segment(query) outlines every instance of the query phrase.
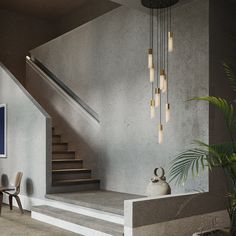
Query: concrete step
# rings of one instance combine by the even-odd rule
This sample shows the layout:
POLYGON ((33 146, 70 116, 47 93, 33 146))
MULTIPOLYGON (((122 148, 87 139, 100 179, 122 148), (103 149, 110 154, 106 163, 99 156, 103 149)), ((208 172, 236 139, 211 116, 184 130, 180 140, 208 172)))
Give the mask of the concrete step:
POLYGON ((53 181, 52 186, 56 186, 71 185, 84 185, 95 184, 99 184, 100 182, 100 180, 96 179, 89 178, 87 179, 81 179, 65 180, 61 180, 53 181))
POLYGON ((65 210, 60 209, 45 205, 37 206, 32 208, 31 214, 32 218, 46 223, 49 223, 55 226, 86 236, 122 236, 124 229, 122 225, 91 217, 65 210))
POLYGON ((68 149, 68 144, 66 143, 52 143, 52 150, 53 152, 60 151, 67 151, 68 149))
POLYGON ((50 206, 80 214, 107 221, 118 224, 124 225, 124 212, 123 199, 120 199, 122 203, 117 207, 120 201, 117 199, 112 199, 110 195, 101 199, 100 190, 90 191, 84 191, 65 193, 61 193, 47 194, 44 204, 50 206), (84 192, 85 196, 81 198, 79 196, 83 195, 84 192), (85 198, 86 202, 82 200, 85 198), (106 204, 106 206, 103 205, 106 204))
POLYGON ((60 143, 61 141, 61 137, 62 136, 58 135, 53 134, 52 137, 52 142, 55 143, 60 143))
POLYGON ((59 159, 55 160, 52 160, 52 170, 65 169, 78 169, 83 168, 83 160, 79 159, 59 159))
POLYGON ((65 169, 53 170, 52 173, 53 174, 52 176, 53 182, 59 180, 65 180, 82 179, 87 179, 91 178, 91 170, 83 168, 84 169, 65 169))
POLYGON ((52 154, 52 158, 53 160, 58 159, 75 159, 75 152, 73 151, 53 151, 52 154))
POLYGON ((52 185, 50 189, 50 192, 47 193, 52 194, 60 193, 64 192, 69 193, 84 191, 95 191, 100 189, 100 183, 94 183, 84 184, 80 184, 74 183, 76 184, 66 185, 52 185))

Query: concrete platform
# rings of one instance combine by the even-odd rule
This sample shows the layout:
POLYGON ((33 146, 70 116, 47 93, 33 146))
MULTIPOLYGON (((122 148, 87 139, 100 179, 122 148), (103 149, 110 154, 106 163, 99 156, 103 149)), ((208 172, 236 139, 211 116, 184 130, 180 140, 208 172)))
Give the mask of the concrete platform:
POLYGON ((65 230, 59 228, 48 224, 42 223, 33 219, 31 219, 30 214, 30 212, 26 211, 24 211, 24 215, 20 214, 20 213, 19 209, 14 207, 12 211, 11 212, 8 205, 3 205, 2 209, 2 213, 0 219, 1 236, 66 236, 82 236, 69 231, 65 230))
POLYGON ((123 236, 123 226, 113 223, 102 220, 87 216, 60 209, 44 205, 40 206, 36 206, 32 208, 32 212, 31 214, 32 218, 33 218, 46 223, 49 223, 55 226, 72 231, 72 232, 81 234, 87 236, 123 236))
POLYGON ((82 192, 66 193, 62 193, 50 194, 46 195, 46 198, 58 201, 64 202, 81 206, 98 210, 112 213, 124 216, 124 200, 127 200, 145 197, 143 196, 130 194, 108 191, 102 191, 98 190, 100 191, 86 191, 82 192))

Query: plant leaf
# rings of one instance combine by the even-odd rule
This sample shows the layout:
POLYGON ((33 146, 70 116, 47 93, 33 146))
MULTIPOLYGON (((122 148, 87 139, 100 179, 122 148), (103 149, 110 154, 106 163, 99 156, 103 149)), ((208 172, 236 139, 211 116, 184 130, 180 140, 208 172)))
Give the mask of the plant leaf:
POLYGON ((231 86, 234 91, 236 91, 236 69, 229 65, 225 63, 223 63, 223 66, 228 79, 229 79, 231 86))
POLYGON ((223 114, 226 124, 230 133, 232 133, 236 132, 236 118, 233 105, 229 103, 224 99, 212 96, 207 96, 205 97, 196 97, 189 100, 190 101, 194 100, 203 101, 207 101, 211 104, 218 108, 223 114))

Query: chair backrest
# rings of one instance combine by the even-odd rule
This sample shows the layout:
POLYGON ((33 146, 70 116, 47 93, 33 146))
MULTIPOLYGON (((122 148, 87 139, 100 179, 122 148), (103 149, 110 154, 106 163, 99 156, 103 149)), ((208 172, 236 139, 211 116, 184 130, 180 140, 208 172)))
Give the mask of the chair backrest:
POLYGON ((20 192, 20 187, 21 181, 23 174, 23 172, 17 172, 15 182, 15 186, 16 190, 15 194, 19 194, 20 192))

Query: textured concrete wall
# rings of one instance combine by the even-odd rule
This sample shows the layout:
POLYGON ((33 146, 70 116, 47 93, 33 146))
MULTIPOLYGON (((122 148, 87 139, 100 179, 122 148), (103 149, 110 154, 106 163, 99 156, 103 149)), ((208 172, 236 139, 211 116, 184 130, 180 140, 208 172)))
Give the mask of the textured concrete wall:
POLYGON ((226 208, 227 200, 223 194, 207 193, 196 193, 192 194, 185 194, 162 196, 155 198, 144 198, 125 201, 124 205, 125 227, 125 235, 130 236, 136 236, 144 234, 145 229, 145 235, 149 236, 156 235, 169 235, 167 236, 176 235, 191 235, 195 232, 210 229, 216 227, 227 227, 229 224, 229 218, 225 209, 226 208))
POLYGON ((223 228, 229 226, 229 223, 227 215, 227 211, 217 211, 219 212, 214 212, 206 214, 180 219, 145 226, 138 227, 130 230, 125 227, 126 236, 158 236, 156 235, 165 236, 174 236, 178 235, 185 236, 190 236, 197 232, 200 232, 216 228, 223 228))
POLYGON ((47 137, 51 137, 45 132, 52 132, 51 131, 50 122, 50 118, 32 98, 14 77, 1 65, 0 70, 0 103, 5 103, 7 106, 7 158, 0 158, 0 169, 2 184, 14 183, 15 174, 19 171, 23 171, 23 177, 22 181, 21 194, 31 197, 44 198, 46 191, 46 158, 50 152, 47 145, 47 137), (49 127, 48 131, 47 131, 47 127, 49 127))
MULTIPOLYGON (((101 122, 99 134, 90 130, 88 122, 79 122, 80 118, 72 112, 72 107, 70 113, 61 111, 51 115, 60 122, 65 121, 63 125, 65 135, 73 141, 84 159, 96 166, 96 176, 102 179, 102 188, 117 191, 140 194, 144 194, 146 186, 152 174, 154 167, 161 166, 168 170, 170 162, 177 153, 186 149, 193 140, 198 139, 208 142, 208 107, 199 103, 194 105, 184 101, 195 96, 208 95, 209 71, 209 57, 208 0, 199 1, 195 0, 173 10, 173 26, 175 33, 175 51, 170 58, 170 101, 172 105, 171 121, 164 128, 164 141, 162 145, 158 145, 157 128, 157 120, 151 121, 149 117, 150 87, 148 80, 147 60, 148 36, 148 26, 149 18, 147 14, 125 7, 121 7, 40 47, 32 51, 33 55, 41 61, 53 72, 70 87, 90 106, 99 114, 101 122), (91 152, 87 152, 87 146, 91 152)), ((172 186, 174 192, 190 191, 199 187, 207 189, 208 181, 207 177, 203 176, 196 181, 191 181, 183 187, 172 186)), ((56 97, 49 100, 57 107, 61 107, 56 97)))
MULTIPOLYGON (((209 86, 210 95, 214 96, 218 96, 226 99, 232 102, 236 97, 236 93, 231 89, 229 81, 226 76, 222 64, 225 62, 236 67, 236 46, 235 42, 236 36, 236 29, 235 25, 236 17, 236 6, 233 1, 229 1, 211 0, 210 3, 210 88, 209 86)), ((210 118, 209 129, 209 140, 211 144, 220 143, 230 140, 229 134, 224 121, 222 114, 218 110, 211 106, 209 112, 210 118)), ((227 185, 225 183, 226 179, 223 173, 219 169, 211 175, 210 180, 210 186, 212 191, 221 192, 226 192, 227 185)))
POLYGON ((56 37, 55 28, 48 22, 33 17, 27 16, 13 12, 9 12, 4 10, 0 10, 0 60, 16 77, 24 85, 25 77, 25 56, 28 55, 28 51, 56 37))
POLYGON ((119 6, 119 4, 106 0, 98 0, 100 1, 94 0, 87 0, 85 4, 84 4, 80 7, 69 14, 63 17, 54 23, 56 24, 58 29, 58 33, 63 34, 68 31, 78 27, 94 19, 99 16, 104 14, 119 6))
POLYGON ((60 35, 85 23, 105 13, 118 6, 118 4, 105 0, 100 1, 90 0, 80 8, 76 9, 71 13, 65 16, 53 21, 38 18, 20 13, 12 12, 1 9, 0 12, 0 59, 24 86, 25 79, 25 56, 28 55, 28 51, 60 35))

